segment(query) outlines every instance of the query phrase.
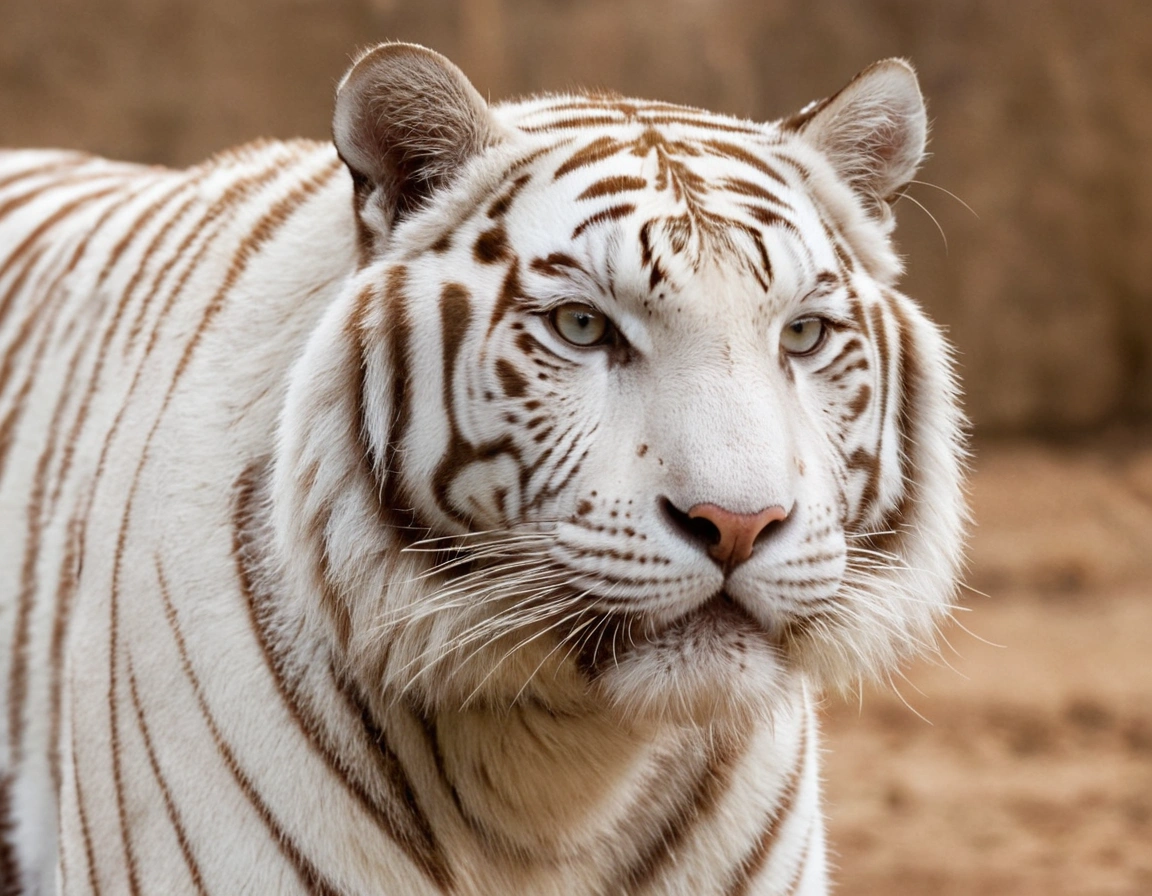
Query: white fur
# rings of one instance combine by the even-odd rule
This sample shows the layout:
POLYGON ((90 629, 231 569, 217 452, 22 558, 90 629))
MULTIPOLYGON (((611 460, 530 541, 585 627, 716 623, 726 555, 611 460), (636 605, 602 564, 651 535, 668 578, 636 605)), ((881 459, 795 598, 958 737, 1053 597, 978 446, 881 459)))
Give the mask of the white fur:
MULTIPOLYGON (((31 590, 22 736, 0 755, 14 782, 15 845, 27 892, 122 892, 303 893, 313 872, 335 893, 435 894, 442 888, 405 843, 425 823, 455 894, 726 893, 747 870, 749 893, 826 893, 814 704, 818 690, 886 672, 930 643, 950 603, 962 540, 960 418, 947 345, 916 305, 892 290, 899 269, 882 200, 911 175, 923 149, 923 110, 910 68, 881 63, 793 132, 682 110, 693 122, 658 126, 683 151, 678 175, 709 185, 699 215, 745 221, 747 195, 715 186, 737 178, 778 191, 796 228, 759 230, 773 272, 766 290, 752 235, 702 236, 681 247, 672 228, 652 228, 666 286, 657 301, 637 231, 682 214, 656 152, 623 151, 557 177, 561 165, 598 136, 632 147, 650 125, 629 119, 583 132, 557 126, 580 97, 553 97, 488 108, 440 57, 395 46, 361 56, 336 115, 340 153, 366 181, 355 218, 351 184, 329 145, 266 143, 179 173, 92 161, 26 181, 44 194, 0 219, 0 247, 18 246, 58 205, 91 192, 92 200, 0 276, 0 297, 25 276, 0 331, 0 351, 14 351, 13 379, 0 384, 0 415, 20 408, 15 446, 0 473, 2 591, 0 661, 14 670, 20 589, 31 590), (661 511, 663 498, 680 508, 711 502, 744 514, 779 504, 790 517, 737 568, 725 571, 661 511), (782 358, 779 331, 802 313, 849 318, 853 302, 883 333, 865 344, 869 370, 834 384, 817 369, 831 357, 782 358), (425 144, 414 115, 409 149, 431 165, 413 206, 388 206, 413 185, 356 133, 363 104, 382 105, 402 81, 405 109, 437 110, 425 144), (520 399, 500 397, 499 358, 519 359, 522 332, 550 359, 549 399, 536 407, 559 431, 549 461, 521 475, 548 439, 531 441, 520 399), (577 300, 608 313, 633 351, 626 361, 566 344, 547 324, 547 308, 577 300), (498 317, 509 263, 477 261, 475 244, 496 220, 486 211, 519 174, 530 174, 500 222, 522 269, 513 307, 498 317), (596 674, 576 662, 580 640, 607 637, 587 612, 615 601, 636 623, 596 674), (52 731, 52 646, 61 582, 75 576, 61 658, 59 731, 52 731), (441 302, 449 284, 464 286, 471 320, 449 365, 441 302), (897 382, 902 370, 916 381, 871 403, 848 425, 836 417, 855 388, 897 382), (581 197, 607 175, 643 178, 648 187, 596 204, 581 197), (813 298, 815 273, 841 266, 826 223, 851 258, 850 281, 813 298), (774 183, 738 154, 699 150, 713 137, 778 167, 788 184, 774 183), (381 743, 402 767, 418 810, 392 792, 381 743), (581 266, 564 277, 545 275, 527 263, 563 251, 581 266), (443 465, 454 435, 463 444, 517 444, 443 465), (723 588, 745 616, 692 616, 723 588), (871 485, 845 455, 878 445, 877 475, 871 485), (617 220, 581 227, 595 210, 625 198, 634 207, 617 220), (806 629, 796 620, 825 603, 837 608, 806 629), (48 756, 59 749, 61 788, 54 794, 48 756), (409 508, 425 532, 394 528, 409 508), (749 865, 766 831, 772 846, 749 865)), ((0 179, 66 156, 3 154, 0 179)), ((0 186, 0 206, 24 187, 0 186)))

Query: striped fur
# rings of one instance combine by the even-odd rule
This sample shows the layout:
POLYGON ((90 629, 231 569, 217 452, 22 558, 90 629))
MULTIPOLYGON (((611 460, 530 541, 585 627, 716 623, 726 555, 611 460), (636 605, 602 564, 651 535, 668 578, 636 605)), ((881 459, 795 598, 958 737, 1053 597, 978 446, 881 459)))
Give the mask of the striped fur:
POLYGON ((187 172, 148 168, 60 152, 0 153, 0 669, 0 893, 632 894, 815 894, 827 891, 814 702, 819 691, 881 674, 928 645, 950 603, 961 543, 960 424, 947 346, 915 304, 897 292, 889 201, 911 177, 924 149, 924 111, 911 69, 895 60, 873 66, 835 97, 769 126, 677 106, 585 93, 488 106, 452 64, 421 48, 392 43, 361 57, 337 95, 334 144, 264 143, 224 153, 187 172), (714 560, 722 527, 686 513, 713 505, 740 516, 780 508, 746 555, 714 560), (556 316, 571 304, 581 326, 603 314, 611 338, 584 348, 567 340, 556 316), (809 331, 820 338, 801 352, 788 339, 809 331))

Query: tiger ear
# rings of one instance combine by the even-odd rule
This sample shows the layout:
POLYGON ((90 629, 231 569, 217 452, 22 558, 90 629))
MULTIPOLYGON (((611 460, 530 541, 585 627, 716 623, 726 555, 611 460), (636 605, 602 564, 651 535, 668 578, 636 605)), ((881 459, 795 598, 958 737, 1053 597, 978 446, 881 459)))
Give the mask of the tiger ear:
POLYGON ((340 156, 352 174, 360 219, 377 240, 386 236, 396 222, 419 207, 429 196, 449 182, 460 167, 486 147, 498 141, 497 129, 487 104, 466 77, 454 64, 439 54, 412 43, 386 43, 369 50, 358 58, 338 87, 333 122, 334 141, 340 156))
POLYGON ((795 131, 826 156, 838 174, 883 215, 887 214, 886 204, 911 180, 924 157, 928 129, 926 110, 914 69, 903 59, 888 59, 877 62, 860 72, 847 86, 830 98, 811 105, 783 123, 783 129, 795 131))

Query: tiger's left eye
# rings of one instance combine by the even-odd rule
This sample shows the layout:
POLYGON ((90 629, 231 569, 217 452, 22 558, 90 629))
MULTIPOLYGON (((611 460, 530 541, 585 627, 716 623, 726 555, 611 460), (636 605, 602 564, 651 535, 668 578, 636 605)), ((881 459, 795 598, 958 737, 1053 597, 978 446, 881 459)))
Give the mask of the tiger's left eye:
POLYGON ((807 317, 796 319, 785 326, 781 333, 781 346, 788 353, 794 355, 806 355, 812 353, 823 343, 827 329, 825 319, 818 317, 807 317))
POLYGON ((563 339, 573 345, 584 347, 597 345, 607 341, 611 337, 612 325, 606 315, 591 306, 578 303, 567 303, 556 308, 550 313, 549 318, 554 330, 563 339))

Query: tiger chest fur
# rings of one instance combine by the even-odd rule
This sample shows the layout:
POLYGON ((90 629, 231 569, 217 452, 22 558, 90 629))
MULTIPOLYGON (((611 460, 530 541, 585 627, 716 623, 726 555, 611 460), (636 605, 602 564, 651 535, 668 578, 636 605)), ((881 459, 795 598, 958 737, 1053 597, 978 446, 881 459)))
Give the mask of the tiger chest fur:
POLYGON ((5 670, 0 758, 0 871, 3 893, 644 894, 815 894, 827 891, 813 703, 819 691, 880 674, 927 645, 950 605, 962 539, 961 424, 947 345, 915 303, 897 292, 890 202, 913 176, 925 149, 925 113, 913 71, 901 61, 878 62, 833 97, 779 123, 756 124, 679 106, 587 93, 489 107, 449 61, 415 45, 385 44, 361 56, 338 89, 333 146, 298 142, 254 144, 177 173, 62 153, 0 153, 0 667, 5 670))

